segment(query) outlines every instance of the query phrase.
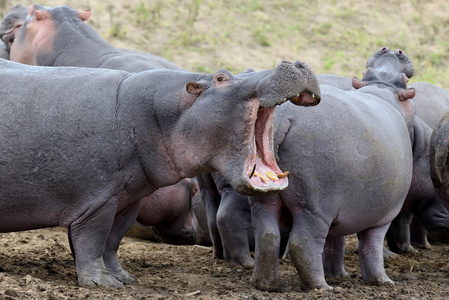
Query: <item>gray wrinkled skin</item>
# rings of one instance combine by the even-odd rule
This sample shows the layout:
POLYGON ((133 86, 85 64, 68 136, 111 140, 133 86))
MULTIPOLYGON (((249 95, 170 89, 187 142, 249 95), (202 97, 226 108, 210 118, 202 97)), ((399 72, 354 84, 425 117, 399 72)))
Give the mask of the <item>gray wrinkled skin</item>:
POLYGON ((449 171, 448 167, 449 139, 448 135, 449 129, 449 113, 447 112, 442 116, 432 132, 429 155, 431 177, 436 190, 438 194, 441 198, 444 206, 449 210, 449 171))
MULTIPOLYGON (((401 209, 411 184, 413 161, 410 133, 413 129, 403 120, 412 118, 413 110, 402 111, 403 105, 412 106, 411 102, 399 104, 398 95, 406 90, 394 87, 394 82, 373 83, 354 91, 347 91, 327 85, 321 86, 322 98, 320 105, 307 111, 287 103, 275 112, 275 143, 278 147, 278 165, 290 172, 290 187, 277 194, 265 197, 250 197, 253 225, 255 229, 256 249, 255 267, 251 280, 258 288, 265 290, 275 290, 279 287, 278 262, 280 239, 279 220, 291 217, 292 227, 289 240, 289 253, 297 269, 303 289, 323 288, 330 289, 323 276, 347 276, 343 268, 344 236, 356 232, 359 239, 359 254, 362 276, 365 282, 379 284, 392 282, 387 276, 383 267, 383 239, 391 222, 401 209), (290 214, 282 214, 283 209, 287 209, 290 214)), ((395 80, 397 76, 387 76, 373 69, 369 75, 376 77, 376 81, 384 79, 395 80)))
MULTIPOLYGON (((246 165, 255 152, 254 127, 259 125, 255 118, 263 93, 259 93, 260 81, 270 75, 272 70, 261 71, 242 77, 234 76, 224 69, 212 75, 172 70, 156 70, 132 74, 121 71, 98 69, 33 67, 0 60, 1 94, 5 96, 1 99, 0 146, 0 232, 7 232, 57 226, 68 227, 69 239, 76 262, 78 281, 81 286, 103 286, 120 287, 135 280, 133 276, 122 269, 116 255, 121 239, 137 217, 141 207, 143 197, 162 187, 174 184, 186 177, 193 177, 202 172, 219 171, 238 192, 253 194, 276 192, 285 187, 275 183, 265 186, 257 186, 248 178, 246 165)), ((270 135, 262 137, 270 143, 270 135)))

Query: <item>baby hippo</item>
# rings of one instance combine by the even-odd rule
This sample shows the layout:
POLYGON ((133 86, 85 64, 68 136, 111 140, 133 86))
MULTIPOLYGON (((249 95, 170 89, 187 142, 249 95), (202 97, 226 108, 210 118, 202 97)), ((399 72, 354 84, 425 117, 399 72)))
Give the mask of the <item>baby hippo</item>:
POLYGON ((200 233, 198 222, 192 208, 192 198, 198 190, 198 184, 195 178, 186 178, 173 185, 161 188, 143 199, 142 207, 136 221, 132 227, 128 232, 127 235, 145 239, 156 240, 161 240, 166 243, 173 244, 195 244, 199 241, 200 233))

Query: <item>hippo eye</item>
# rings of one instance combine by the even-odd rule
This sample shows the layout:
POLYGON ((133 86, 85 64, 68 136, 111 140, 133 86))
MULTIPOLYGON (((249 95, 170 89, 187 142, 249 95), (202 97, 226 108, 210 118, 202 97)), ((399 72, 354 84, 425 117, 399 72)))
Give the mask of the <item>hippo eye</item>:
POLYGON ((217 81, 219 82, 223 82, 228 80, 228 78, 226 76, 222 75, 218 75, 216 78, 217 81))

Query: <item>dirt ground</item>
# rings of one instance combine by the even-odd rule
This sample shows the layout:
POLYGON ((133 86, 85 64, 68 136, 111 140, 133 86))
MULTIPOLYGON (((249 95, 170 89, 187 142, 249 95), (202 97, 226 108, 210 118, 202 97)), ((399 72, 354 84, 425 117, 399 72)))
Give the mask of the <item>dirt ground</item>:
POLYGON ((224 261, 213 259, 212 248, 201 246, 175 246, 151 242, 135 238, 125 237, 119 250, 119 258, 124 268, 138 278, 138 282, 119 290, 101 288, 89 289, 78 287, 74 264, 69 248, 64 228, 31 231, 0 234, 0 299, 169 299, 334 299, 449 299, 449 245, 433 245, 431 250, 419 250, 414 253, 399 256, 386 263, 386 271, 390 278, 395 282, 395 286, 368 286, 362 282, 356 251, 356 240, 354 236, 349 237, 346 250, 345 266, 350 278, 328 279, 328 283, 335 288, 331 291, 317 291, 303 292, 300 288, 296 271, 289 259, 281 260, 279 272, 283 291, 276 293, 263 292, 254 288, 249 282, 252 271, 237 267, 228 268, 224 261))

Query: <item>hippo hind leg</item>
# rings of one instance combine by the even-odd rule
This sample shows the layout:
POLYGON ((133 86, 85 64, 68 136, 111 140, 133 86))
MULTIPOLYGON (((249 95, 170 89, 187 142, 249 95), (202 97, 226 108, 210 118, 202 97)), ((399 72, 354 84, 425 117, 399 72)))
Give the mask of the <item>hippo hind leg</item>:
POLYGON ((326 276, 331 277, 347 277, 348 273, 344 269, 343 265, 345 245, 346 243, 346 236, 341 236, 335 237, 327 236, 326 243, 324 248, 323 257, 323 265, 326 276))
POLYGON ((386 275, 384 267, 383 250, 383 242, 390 223, 377 227, 369 228, 358 233, 357 234, 359 241, 358 249, 360 266, 363 280, 369 284, 394 284, 392 280, 386 275))

